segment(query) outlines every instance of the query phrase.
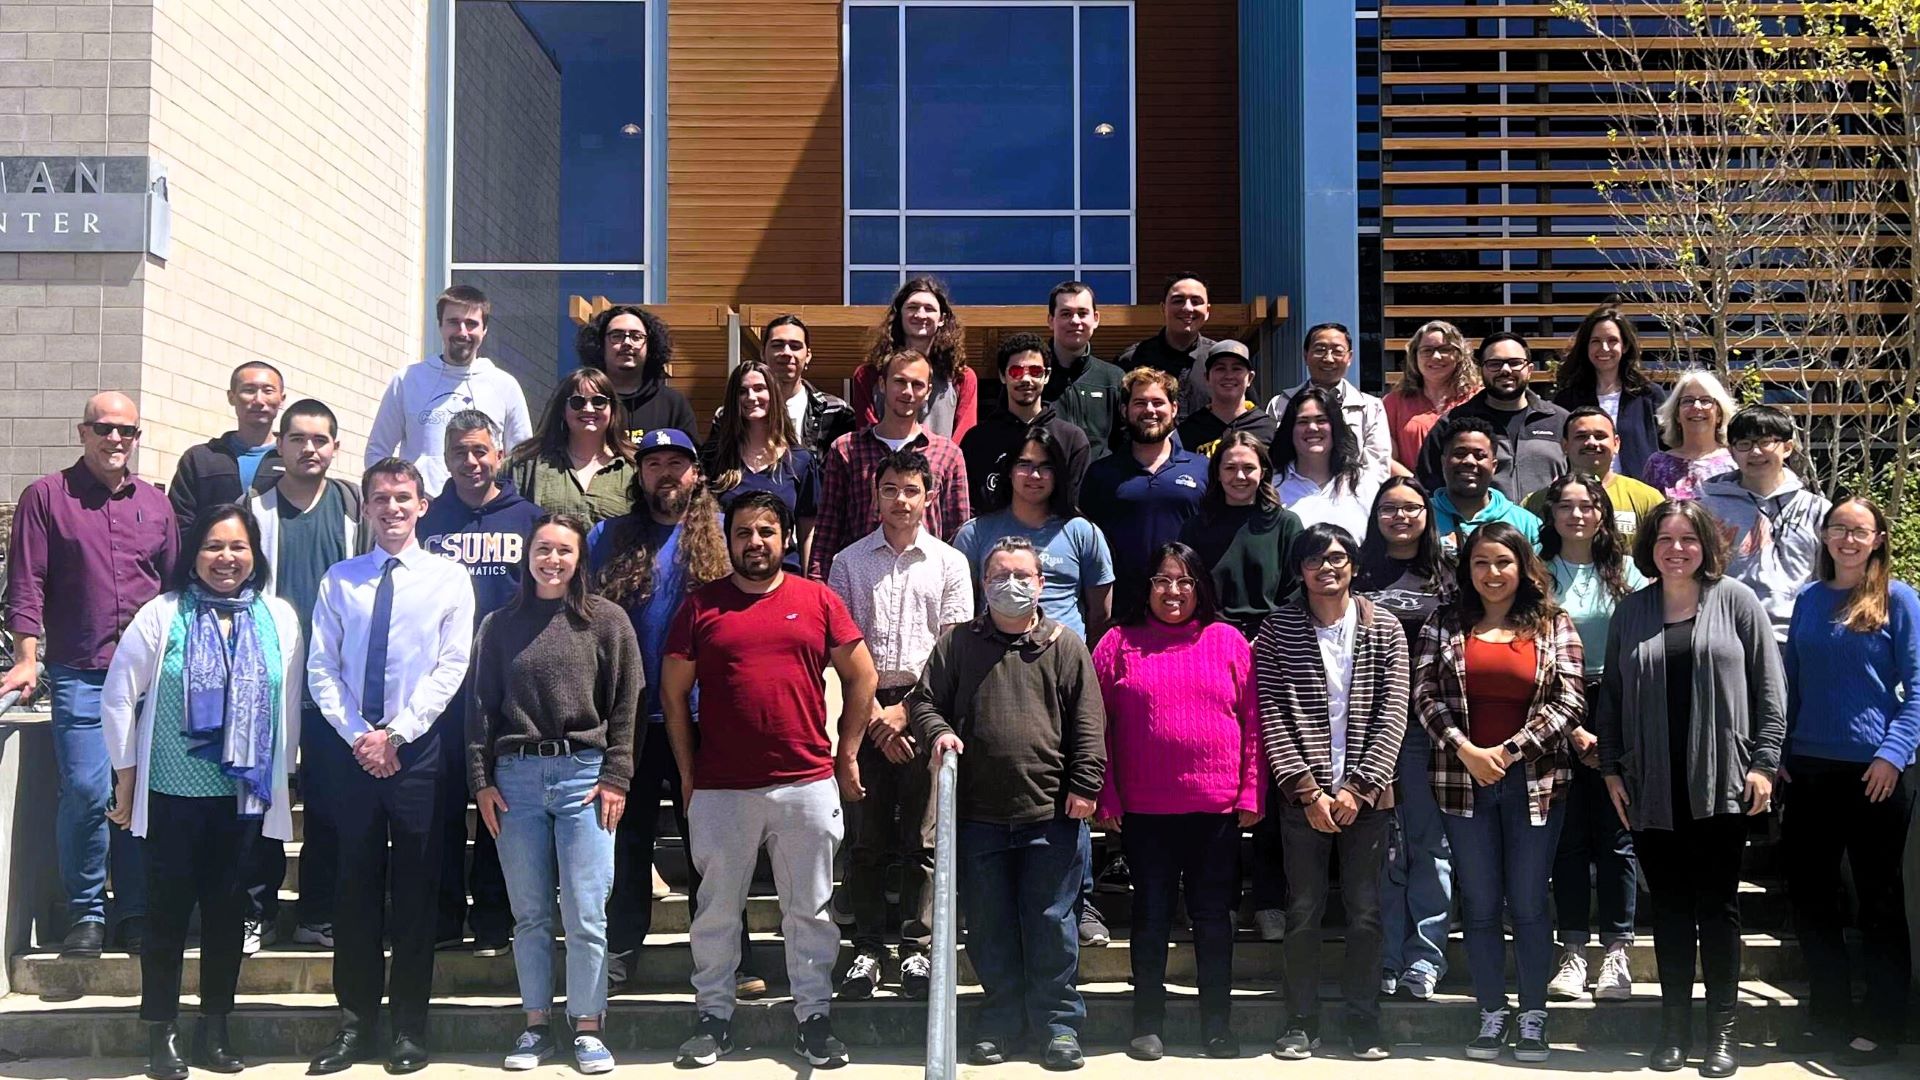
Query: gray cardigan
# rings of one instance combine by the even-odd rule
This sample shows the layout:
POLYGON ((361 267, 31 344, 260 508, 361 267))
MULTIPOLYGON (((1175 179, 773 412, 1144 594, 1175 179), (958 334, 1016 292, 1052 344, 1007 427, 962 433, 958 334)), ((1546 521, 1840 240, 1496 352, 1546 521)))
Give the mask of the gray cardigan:
MULTIPOLYGON (((1687 771, 1692 819, 1746 812, 1743 800, 1746 773, 1753 770, 1770 776, 1777 770, 1787 725, 1784 669, 1766 611, 1751 589, 1730 577, 1703 585, 1693 636, 1694 680, 1687 771)), ((1611 620, 1596 716, 1602 772, 1625 779, 1631 829, 1673 829, 1669 756, 1663 598, 1657 582, 1622 599, 1611 620)))

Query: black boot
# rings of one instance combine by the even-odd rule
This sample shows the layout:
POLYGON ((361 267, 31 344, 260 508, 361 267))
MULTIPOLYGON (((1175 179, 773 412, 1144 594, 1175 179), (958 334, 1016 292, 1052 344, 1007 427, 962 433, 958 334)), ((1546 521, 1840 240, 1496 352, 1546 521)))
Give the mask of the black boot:
POLYGON ((1669 1072, 1679 1070, 1684 1067, 1691 1043, 1691 1005, 1662 1005, 1661 1031, 1658 1042, 1650 1057, 1649 1066, 1655 1071, 1669 1072))
POLYGON ((149 1023, 149 1059, 145 1075, 153 1080, 188 1080, 188 1065, 181 1053, 177 1026, 173 1021, 149 1023))
POLYGON ((236 1073, 246 1068, 246 1063, 233 1049, 228 1030, 228 1017, 224 1015, 208 1015, 202 1017, 196 1030, 192 1058, 195 1065, 216 1073, 236 1073))
POLYGON ((1735 1011, 1731 1008, 1715 1008, 1709 1011, 1709 1028, 1706 1048, 1699 1071, 1701 1076, 1711 1078, 1722 1078, 1732 1076, 1737 1070, 1738 1064, 1734 1057, 1735 1035, 1735 1011))

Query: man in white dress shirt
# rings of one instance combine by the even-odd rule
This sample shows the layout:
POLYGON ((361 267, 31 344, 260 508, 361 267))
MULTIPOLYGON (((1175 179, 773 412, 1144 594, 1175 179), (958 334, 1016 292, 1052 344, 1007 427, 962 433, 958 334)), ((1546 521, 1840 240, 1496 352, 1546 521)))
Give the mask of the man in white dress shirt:
POLYGON ((310 696, 330 726, 350 745, 357 769, 340 778, 336 824, 339 848, 334 980, 343 1015, 342 1029, 310 1064, 310 1075, 338 1072, 372 1057, 384 984, 383 940, 390 929, 392 942, 390 1073, 412 1072, 426 1065, 425 1033, 432 974, 439 863, 436 821, 439 810, 440 756, 432 724, 464 682, 473 634, 474 593, 468 574, 457 564, 426 551, 416 543, 415 526, 428 503, 420 473, 405 460, 386 457, 365 472, 363 515, 374 549, 334 565, 322 580, 314 609, 308 672, 310 696), (388 846, 393 848, 392 925, 387 926, 388 846))

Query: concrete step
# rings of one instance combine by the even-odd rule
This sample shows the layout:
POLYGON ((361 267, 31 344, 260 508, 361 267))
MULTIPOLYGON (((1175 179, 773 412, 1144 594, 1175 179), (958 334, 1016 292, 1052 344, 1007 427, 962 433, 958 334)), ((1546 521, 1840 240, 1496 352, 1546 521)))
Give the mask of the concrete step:
MULTIPOLYGON (((11 970, 14 992, 53 1000, 137 996, 140 991, 139 957, 110 952, 97 960, 68 960, 46 951, 16 957, 11 970)), ((249 958, 241 968, 240 993, 246 996, 332 992, 332 952, 315 948, 273 946, 249 958)), ((459 948, 437 952, 434 988, 440 993, 459 996, 518 993, 512 956, 482 958, 459 948)), ((685 934, 656 934, 640 949, 630 968, 630 985, 639 992, 684 990, 690 983, 692 961, 685 934)), ((1745 935, 1742 976, 1773 983, 1802 981, 1806 976, 1798 943, 1762 933, 1745 935)), ((1254 940, 1235 942, 1234 979, 1249 983, 1280 980, 1285 970, 1282 944, 1254 940)), ((1080 953, 1080 979, 1088 983, 1124 983, 1131 977, 1130 943, 1122 939, 1104 948, 1083 948, 1080 953)), ((773 981, 784 976, 784 945, 775 934, 755 934, 752 943, 752 969, 773 981)), ((1195 956, 1190 942, 1174 941, 1168 953, 1168 979, 1178 982, 1195 979, 1195 956)), ((1654 982, 1658 977, 1651 939, 1644 938, 1629 950, 1630 970, 1635 981, 1654 982)), ((1449 944, 1450 973, 1442 988, 1466 989, 1468 972, 1464 942, 1456 933, 1449 944)), ((1331 977, 1344 959, 1344 942, 1334 937, 1322 945, 1321 970, 1331 977)), ((189 950, 184 973, 185 992, 198 992, 198 950, 189 950)), ((976 981, 964 945, 959 952, 962 983, 972 986, 976 981)), ((564 942, 556 962, 556 987, 564 987, 564 942)), ((843 944, 838 972, 853 958, 851 947, 843 944)), ((1591 976, 1598 973, 1598 951, 1589 953, 1591 976)), ((889 983, 897 978, 897 970, 887 971, 889 983)))
MULTIPOLYGON (((56 1006, 17 993, 0 1000, 0 1048, 27 1057, 134 1057, 146 1054, 146 1033, 135 1003, 124 998, 87 998, 56 1006)), ((301 1058, 315 1053, 335 1032, 340 1016, 331 994, 296 994, 244 1000, 232 1015, 233 1034, 242 1051, 262 1057, 301 1058)), ((505 996, 435 1000, 427 1039, 435 1052, 492 1053, 508 1048, 525 1023, 517 999, 505 996)), ((1550 1015, 1550 1036, 1557 1044, 1640 1045, 1658 1028, 1658 986, 1639 985, 1634 1000, 1623 1003, 1554 1005, 1550 1015)), ((1469 997, 1447 992, 1424 1004, 1400 998, 1383 1004, 1383 1032, 1392 1043, 1418 1043, 1450 1055, 1477 1031, 1477 1007, 1469 997)), ((688 1035, 694 1017, 691 995, 682 993, 614 999, 607 1016, 608 1043, 616 1050, 672 1048, 688 1035)), ((924 1043, 928 1004, 883 995, 871 1001, 835 1003, 832 1012, 836 1034, 854 1046, 912 1046, 924 1043)), ((1771 1043, 1794 1030, 1803 1013, 1802 988, 1757 980, 1741 984, 1739 1035, 1748 1043, 1771 1043)), ((1284 995, 1273 985, 1251 985, 1236 990, 1232 1023, 1249 1058, 1263 1054, 1288 1019, 1284 995)), ((1132 1033, 1130 997, 1124 984, 1100 983, 1083 986, 1088 1012, 1082 1038, 1093 1049, 1123 1047, 1132 1033)), ((794 1019, 790 1001, 771 999, 741 1004, 734 1015, 734 1037, 749 1057, 759 1048, 783 1050, 792 1044, 794 1019)), ((1178 1047, 1198 1043, 1198 1004, 1191 988, 1172 987, 1165 1037, 1178 1047)), ((1322 1036, 1335 1046, 1345 1031, 1337 991, 1324 991, 1322 1036)), ((978 991, 963 988, 960 1001, 963 1033, 978 991)))

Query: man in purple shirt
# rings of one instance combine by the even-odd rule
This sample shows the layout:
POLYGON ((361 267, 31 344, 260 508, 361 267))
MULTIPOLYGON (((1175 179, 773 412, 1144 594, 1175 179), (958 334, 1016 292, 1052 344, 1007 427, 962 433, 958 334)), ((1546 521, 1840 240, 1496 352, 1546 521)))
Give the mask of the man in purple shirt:
POLYGON ((59 782, 55 840, 71 921, 62 955, 97 958, 105 942, 107 873, 110 849, 121 946, 139 950, 145 914, 145 864, 139 841, 126 831, 109 829, 105 816, 111 802, 112 776, 100 720, 101 688, 117 643, 137 610, 159 592, 177 554, 178 538, 173 510, 162 491, 132 475, 128 464, 140 434, 138 407, 125 394, 105 391, 89 399, 78 427, 83 455, 73 466, 35 481, 22 492, 15 512, 8 562, 6 624, 15 636, 17 660, 0 682, 0 696, 15 689, 31 697, 44 665, 50 685, 59 782))

